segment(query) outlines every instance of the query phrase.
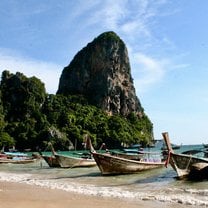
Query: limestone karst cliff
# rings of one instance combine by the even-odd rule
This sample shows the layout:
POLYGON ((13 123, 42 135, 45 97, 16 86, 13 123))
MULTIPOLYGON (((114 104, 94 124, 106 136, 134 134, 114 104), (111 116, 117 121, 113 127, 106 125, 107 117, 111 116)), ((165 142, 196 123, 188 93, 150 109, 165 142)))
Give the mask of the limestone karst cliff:
POLYGON ((143 109, 136 94, 133 82, 127 49, 124 43, 116 33, 112 32, 104 32, 76 54, 74 58, 68 66, 64 68, 60 78, 57 94, 72 95, 82 95, 87 98, 89 103, 103 109, 110 114, 119 114, 126 117, 129 113, 134 112, 141 116, 143 113, 143 109))

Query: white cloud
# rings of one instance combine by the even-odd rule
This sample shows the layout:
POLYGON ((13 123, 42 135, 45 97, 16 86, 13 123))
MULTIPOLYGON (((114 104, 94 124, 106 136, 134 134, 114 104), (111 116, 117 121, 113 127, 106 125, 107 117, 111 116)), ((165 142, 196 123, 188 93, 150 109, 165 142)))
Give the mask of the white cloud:
MULTIPOLYGON (((46 90, 49 93, 55 94, 58 88, 59 78, 61 74, 63 67, 59 65, 53 63, 49 63, 37 60, 30 59, 23 57, 19 55, 15 55, 14 52, 10 53, 11 54, 1 52, 0 55, 0 70, 1 74, 4 70, 8 70, 12 73, 20 72, 27 76, 28 77, 35 76, 40 79, 45 84, 46 90)), ((4 51, 6 50, 2 50, 0 51, 4 51)))
POLYGON ((141 53, 134 53, 136 54, 132 54, 133 61, 133 65, 134 71, 133 70, 134 82, 135 86, 137 90, 140 94, 143 92, 144 92, 151 86, 161 81, 165 75, 167 69, 170 64, 170 61, 166 59, 156 59, 141 53))
POLYGON ((90 13, 88 17, 84 20, 85 22, 85 26, 86 28, 90 26, 99 25, 100 28, 108 28, 112 30, 118 30, 120 23, 126 15, 127 10, 126 10, 125 6, 127 1, 123 0, 124 1, 116 0, 112 1, 107 0, 105 1, 101 1, 97 2, 97 3, 93 9, 90 13))
MULTIPOLYGON (((134 77, 136 88, 140 91, 148 89, 148 86, 151 86, 163 78, 166 64, 168 66, 168 61, 164 58, 156 59, 146 55, 140 49, 146 45, 151 45, 155 38, 151 30, 151 26, 154 21, 154 17, 162 14, 159 12, 160 7, 167 3, 166 0, 160 0, 156 1, 148 0, 113 0, 115 1, 107 0, 103 1, 99 0, 89 0, 85 2, 81 1, 73 2, 67 4, 72 10, 74 10, 63 16, 67 17, 64 22, 64 26, 68 28, 72 24, 76 22, 81 22, 73 27, 79 26, 85 32, 92 28, 89 34, 93 33, 94 34, 99 30, 113 30, 123 37, 126 44, 128 44, 132 51, 131 62, 132 68, 135 75, 134 77)), ((42 80, 45 84, 47 92, 51 93, 55 93, 58 88, 59 77, 62 71, 63 67, 53 63, 48 63, 41 61, 23 57, 15 54, 7 53, 0 53, 0 70, 4 70, 7 69, 14 73, 17 71, 23 72, 26 76, 36 76, 42 80)), ((75 36, 79 33, 82 30, 74 30, 75 36)), ((80 43, 84 38, 85 40, 85 36, 79 36, 80 43)), ((62 8, 65 4, 60 4, 58 6, 62 8)), ((42 10, 47 9, 43 4, 42 10)), ((167 38, 165 41, 169 43, 167 38)))
POLYGON ((138 35, 144 35, 146 37, 151 37, 151 33, 148 27, 141 21, 135 20, 136 21, 132 21, 124 23, 120 28, 120 31, 121 29, 122 33, 129 34, 135 34, 135 37, 138 37, 138 35))
MULTIPOLYGON (((150 0, 136 0, 132 1, 126 0, 121 0, 123 1, 117 0, 112 1, 110 0, 104 1, 96 1, 93 5, 90 0, 90 6, 88 5, 85 7, 90 10, 89 15, 85 17, 84 21, 85 28, 92 26, 99 25, 99 28, 116 31, 125 35, 135 36, 138 34, 145 36, 150 36, 151 30, 149 24, 152 20, 158 13, 159 7, 166 3, 160 0, 159 3, 155 3, 150 0)), ((80 13, 76 13, 76 18, 80 18, 83 14, 84 10, 80 13)))

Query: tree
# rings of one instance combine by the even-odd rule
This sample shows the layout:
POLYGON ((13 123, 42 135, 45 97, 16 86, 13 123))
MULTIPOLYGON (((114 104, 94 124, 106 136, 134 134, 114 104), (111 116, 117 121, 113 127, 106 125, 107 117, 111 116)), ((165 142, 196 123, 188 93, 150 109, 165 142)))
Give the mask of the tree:
POLYGON ((8 71, 2 72, 2 80, 0 86, 0 145, 5 145, 9 146, 15 144, 19 150, 23 150, 27 148, 34 150, 38 148, 45 149, 48 142, 52 142, 55 148, 62 150, 66 150, 71 144, 78 149, 83 149, 83 135, 86 134, 90 135, 96 148, 99 148, 102 143, 106 143, 109 148, 119 148, 122 144, 129 145, 133 143, 137 143, 148 144, 152 138, 152 131, 153 127, 148 117, 144 113, 141 117, 132 112, 126 117, 118 115, 110 116, 99 108, 89 104, 82 95, 70 95, 66 96, 58 94, 59 95, 46 94, 44 85, 38 78, 34 77, 28 78, 21 73, 12 74, 8 71))
POLYGON ((5 117, 4 118, 7 123, 5 127, 8 134, 15 138, 17 148, 23 148, 34 147, 36 138, 38 134, 44 126, 41 122, 45 119, 40 117, 45 116, 40 112, 43 104, 45 100, 46 94, 44 85, 37 77, 28 78, 21 73, 17 72, 16 74, 12 74, 8 71, 4 71, 2 74, 1 88, 3 109, 5 117))
POLYGON ((7 148, 13 147, 15 145, 15 141, 14 138, 11 137, 8 133, 4 132, 0 132, 0 148, 4 149, 7 148))

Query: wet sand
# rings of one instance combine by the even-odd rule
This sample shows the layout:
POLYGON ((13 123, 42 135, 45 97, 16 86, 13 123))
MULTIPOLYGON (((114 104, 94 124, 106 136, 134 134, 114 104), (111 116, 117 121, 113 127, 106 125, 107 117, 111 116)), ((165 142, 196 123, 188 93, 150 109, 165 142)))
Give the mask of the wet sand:
POLYGON ((4 182, 0 181, 0 208, 29 208, 27 207, 34 208, 58 208, 56 207, 63 208, 101 208, 127 208, 125 207, 132 208, 142 208, 146 207, 151 208, 192 208, 192 206, 183 205, 174 203, 168 203, 153 201, 137 201, 129 199, 128 200, 124 199, 113 198, 94 196, 82 195, 64 191, 44 188, 37 186, 18 183, 10 182, 4 182))

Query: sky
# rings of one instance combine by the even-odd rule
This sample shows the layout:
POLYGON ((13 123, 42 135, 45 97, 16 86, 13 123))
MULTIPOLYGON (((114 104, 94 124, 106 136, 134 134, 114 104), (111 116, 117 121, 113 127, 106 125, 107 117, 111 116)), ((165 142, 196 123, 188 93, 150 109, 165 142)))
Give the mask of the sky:
POLYGON ((26 0, 0 0, 0 73, 6 69, 13 73, 20 72, 28 77, 37 76, 44 84, 48 93, 55 94, 58 88, 59 81, 63 68, 69 64, 77 52, 102 33, 108 31, 114 31, 125 43, 128 51, 132 75, 137 96, 153 124, 155 139, 162 139, 161 132, 168 132, 172 143, 179 144, 197 144, 208 143, 208 85, 207 81, 208 75, 208 31, 207 23, 208 19, 208 0, 202 0, 112 0, 26 0))

